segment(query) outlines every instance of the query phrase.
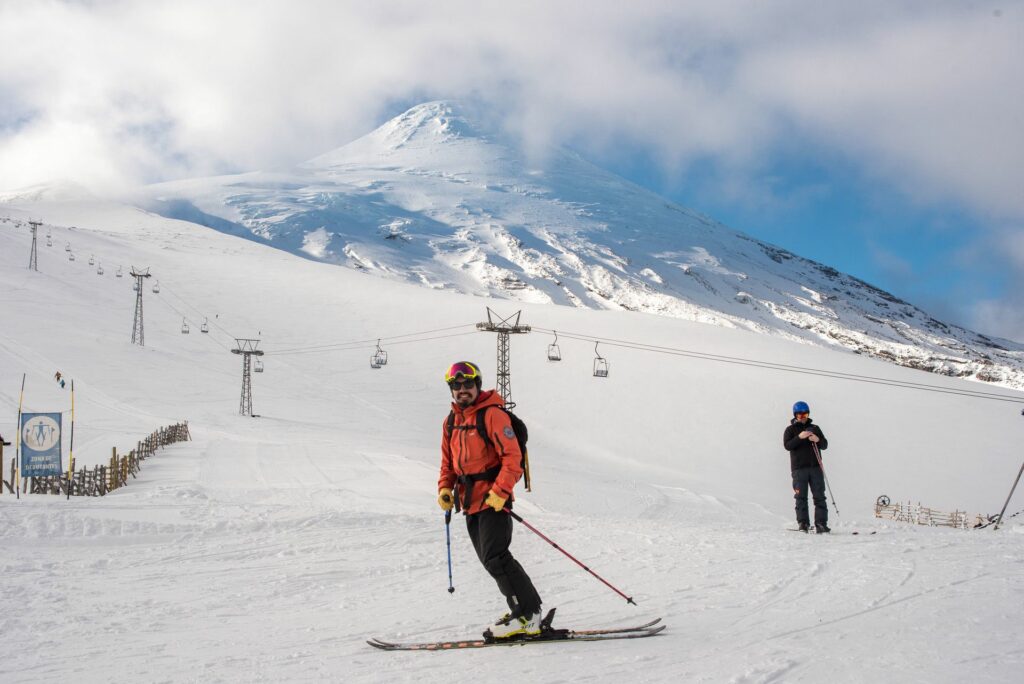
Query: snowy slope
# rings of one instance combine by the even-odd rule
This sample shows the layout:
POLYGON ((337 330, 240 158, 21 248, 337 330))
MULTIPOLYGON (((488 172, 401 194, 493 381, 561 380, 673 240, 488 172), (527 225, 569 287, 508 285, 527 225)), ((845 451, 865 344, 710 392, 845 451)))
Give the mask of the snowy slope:
POLYGON ((149 210, 237 234, 247 234, 293 253, 427 286, 522 301, 646 312, 742 329, 851 350, 911 367, 1024 388, 1024 345, 992 338, 938 321, 916 307, 851 276, 737 232, 615 176, 562 149, 548 150, 545 158, 533 162, 452 103, 431 102, 413 108, 360 139, 290 170, 188 180, 150 186, 132 200, 149 210))
MULTIPOLYGON (((493 379, 494 336, 472 331, 487 305, 503 304, 372 277, 180 222, 93 200, 44 200, 4 208, 13 220, 0 221, 0 430, 11 434, 22 372, 27 373, 27 410, 67 409, 70 396, 51 380, 57 368, 76 381, 76 458, 97 463, 161 425, 188 418, 195 441, 170 447, 146 463, 138 480, 100 500, 0 496, 2 681, 302 681, 405 682, 494 671, 541 682, 570 681, 1016 681, 1022 662, 1016 614, 1024 596, 1024 526, 974 532, 875 523, 870 510, 879 493, 948 510, 997 511, 1019 466, 1020 405, 616 348, 605 352, 613 367, 605 381, 590 376, 592 345, 565 339, 561 364, 545 361, 546 336, 534 333, 513 340, 513 393, 530 428, 536 492, 519 496, 518 512, 639 601, 634 609, 524 529, 517 530, 513 548, 565 625, 604 625, 663 615, 670 629, 657 640, 441 654, 384 654, 366 647, 363 638, 471 636, 501 611, 501 601, 474 557, 460 522, 452 527, 455 595, 448 596, 443 523, 434 501, 440 424, 448 408, 441 371, 453 358, 476 358, 493 379), (792 518, 787 457, 779 442, 794 399, 808 400, 833 444, 825 454, 840 516, 832 515, 836 530, 864 532, 819 539, 782 531, 792 518), (233 336, 258 336, 269 353, 252 389, 258 420, 237 416, 241 361, 229 352, 233 336), (150 267, 163 290, 145 293, 146 348, 129 345, 134 298, 129 282, 112 276, 116 265, 150 267), (39 274, 26 270, 29 240, 23 222, 30 215, 46 221, 54 247, 41 247, 39 274), (379 336, 391 354, 387 367, 373 371, 367 362, 379 336), (370 338, 375 342, 289 354, 283 350, 370 338), (399 335, 461 325, 466 327, 402 340, 399 335), (102 277, 86 261, 91 254, 108 267, 102 277), (204 316, 215 322, 208 336, 195 332, 204 316), (194 326, 188 336, 179 333, 182 315, 194 326)), ((525 304, 524 321, 544 327, 961 389, 979 386, 770 336, 659 316, 525 304)))

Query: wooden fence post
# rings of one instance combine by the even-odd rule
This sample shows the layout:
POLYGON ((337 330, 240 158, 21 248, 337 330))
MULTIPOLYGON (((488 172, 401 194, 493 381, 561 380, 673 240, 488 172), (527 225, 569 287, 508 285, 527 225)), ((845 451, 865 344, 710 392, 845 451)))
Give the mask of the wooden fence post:
MULTIPOLYGON (((84 465, 76 472, 71 472, 71 479, 64 476, 26 477, 21 487, 23 493, 87 496, 102 496, 127 484, 129 473, 135 480, 141 469, 141 461, 153 455, 162 447, 183 441, 192 441, 187 420, 171 425, 161 427, 137 443, 136 447, 126 456, 119 456, 114 446, 109 465, 96 465, 91 471, 84 465)), ((9 493, 15 493, 14 473, 16 465, 16 457, 11 458, 11 481, 3 480, 3 445, 0 443, 0 495, 5 486, 9 493)))

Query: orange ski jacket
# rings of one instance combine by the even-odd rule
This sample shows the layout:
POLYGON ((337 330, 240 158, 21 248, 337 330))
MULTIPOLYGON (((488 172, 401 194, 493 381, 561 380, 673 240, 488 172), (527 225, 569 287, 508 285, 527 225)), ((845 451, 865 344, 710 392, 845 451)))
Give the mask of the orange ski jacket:
POLYGON ((448 420, 447 415, 442 426, 441 459, 438 489, 460 487, 456 495, 459 502, 468 501, 463 513, 476 514, 485 508, 484 502, 490 489, 511 501, 513 488, 523 473, 521 452, 509 416, 502 410, 486 410, 484 424, 493 446, 486 442, 477 429, 477 412, 488 407, 504 407, 504 400, 495 390, 479 393, 476 403, 464 409, 453 402, 454 426, 453 435, 448 435, 448 420), (493 469, 499 469, 494 477, 472 480, 470 476, 479 475, 493 469))

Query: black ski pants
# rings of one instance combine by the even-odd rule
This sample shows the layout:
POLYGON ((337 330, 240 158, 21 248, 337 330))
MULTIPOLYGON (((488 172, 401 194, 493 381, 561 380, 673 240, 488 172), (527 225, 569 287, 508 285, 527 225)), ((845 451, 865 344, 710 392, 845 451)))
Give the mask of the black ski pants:
POLYGON ((813 496, 815 514, 814 519, 814 525, 827 525, 828 513, 826 498, 824 474, 822 470, 816 466, 794 469, 792 473, 796 518, 798 523, 809 523, 808 498, 808 488, 813 496))
POLYGON ((509 550, 512 538, 513 519, 509 514, 488 508, 480 512, 466 516, 468 532, 481 563, 496 582, 500 591, 506 599, 512 616, 530 615, 540 610, 541 600, 532 582, 518 561, 514 559, 509 550))

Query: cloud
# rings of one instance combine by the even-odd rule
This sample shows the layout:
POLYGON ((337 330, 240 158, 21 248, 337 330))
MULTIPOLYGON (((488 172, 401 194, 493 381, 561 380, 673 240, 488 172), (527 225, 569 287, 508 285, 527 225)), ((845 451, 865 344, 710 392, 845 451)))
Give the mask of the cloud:
POLYGON ((1019 226, 1004 226, 997 232, 988 248, 980 256, 988 266, 1008 275, 1005 285, 1006 295, 1000 298, 984 298, 972 303, 969 319, 975 329, 989 331, 1011 340, 1024 341, 1024 309, 1020 304, 1024 290, 1024 230, 1019 226))
POLYGON ((1021 12, 1001 14, 984 11, 984 5, 962 4, 958 9, 886 18, 886 22, 853 28, 837 36, 828 34, 791 45, 772 45, 744 66, 743 80, 768 103, 768 109, 784 112, 788 121, 825 148, 842 150, 849 158, 858 159, 870 175, 876 176, 929 203, 952 196, 986 215, 1024 217, 1024 172, 1019 161, 1024 155, 1024 137, 1016 123, 1024 119, 1024 87, 1020 86, 1019 67, 1024 61, 1024 34, 1021 12))
POLYGON ((1024 216, 1022 177, 1024 96, 1016 71, 1022 56, 1021 11, 994 12, 985 3, 885 2, 812 6, 799 2, 496 3, 428 3, 250 2, 51 2, 7 2, 0 11, 0 89, 14 104, 0 110, 0 187, 65 176, 88 183, 142 180, 230 169, 265 168, 319 154, 373 128, 397 103, 436 98, 475 98, 490 104, 530 148, 568 141, 596 149, 643 148, 672 169, 706 157, 740 169, 793 140, 838 149, 921 196, 955 196, 993 211, 1024 216))
POLYGON ((869 251, 874 262, 878 269, 887 275, 889 279, 899 282, 912 280, 915 276, 915 271, 911 262, 902 256, 872 241, 868 245, 869 251))
POLYGON ((778 155, 840 161, 844 166, 926 205, 952 203, 993 221, 1024 223, 1024 93, 1018 70, 1024 62, 1024 8, 1017 4, 944 0, 867 0, 855 3, 639 0, 627 3, 574 0, 505 3, 453 0, 443 3, 252 0, 246 3, 206 0, 103 1, 6 0, 0 11, 0 190, 61 178, 99 190, 178 177, 283 167, 323 153, 372 129, 403 106, 430 99, 463 99, 482 104, 538 156, 550 144, 569 144, 601 158, 633 153, 656 160, 668 178, 694 167, 710 168, 734 201, 770 207, 774 190, 761 182, 778 155))

